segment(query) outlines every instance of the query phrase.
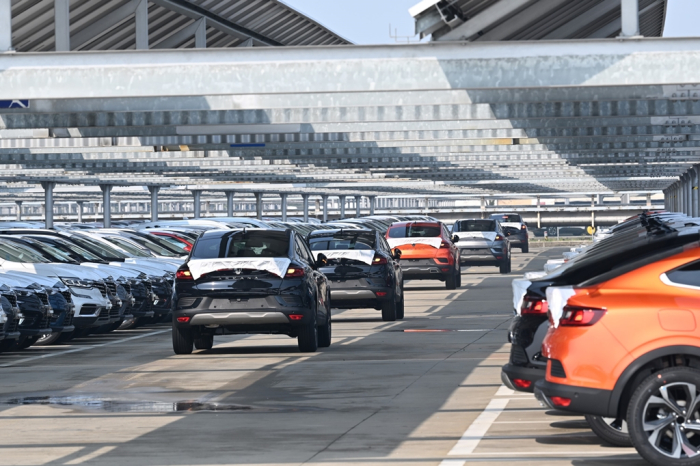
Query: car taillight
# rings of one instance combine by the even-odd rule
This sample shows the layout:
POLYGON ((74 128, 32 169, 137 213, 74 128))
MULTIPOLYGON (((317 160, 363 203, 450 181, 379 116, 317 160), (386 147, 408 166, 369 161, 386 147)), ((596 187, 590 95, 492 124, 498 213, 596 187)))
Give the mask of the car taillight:
POLYGON ((447 242, 443 241, 442 243, 441 241, 440 249, 449 248, 450 246, 447 242))
POLYGON ((590 326, 596 323, 606 314, 607 310, 605 309, 598 309, 573 306, 568 305, 564 307, 563 314, 560 320, 560 326, 590 326))
POLYGON ((562 407, 566 407, 570 406, 571 402, 571 398, 557 397, 559 396, 554 396, 552 397, 551 398, 552 404, 555 406, 562 407))
POLYGON ((189 252, 191 252, 192 248, 192 247, 188 245, 184 247, 184 251, 189 252))
POLYGON ((524 225, 522 225, 521 228, 522 230, 526 230, 528 228, 524 225))
POLYGON ((526 296, 523 300, 521 308, 521 315, 543 315, 548 314, 548 306, 547 301, 539 298, 528 297, 526 296))
POLYGON ((188 268, 182 268, 177 270, 176 275, 176 279, 183 280, 193 280, 193 276, 188 268))
POLYGON ((503 236, 499 235, 498 234, 495 238, 495 241, 502 241, 504 239, 503 236))
POLYGON ((382 256, 375 256, 372 263, 374 265, 378 265, 387 264, 388 262, 386 258, 382 256))
POLYGON ((524 379, 513 379, 513 383, 515 387, 523 389, 527 389, 528 388, 532 385, 532 381, 524 379))
POLYGON ((305 269, 296 267, 293 268, 289 267, 285 275, 285 278, 295 278, 304 277, 304 270, 305 269))
POLYGON ((187 323, 190 321, 190 317, 188 316, 184 316, 180 317, 177 317, 177 322, 180 323, 187 323))

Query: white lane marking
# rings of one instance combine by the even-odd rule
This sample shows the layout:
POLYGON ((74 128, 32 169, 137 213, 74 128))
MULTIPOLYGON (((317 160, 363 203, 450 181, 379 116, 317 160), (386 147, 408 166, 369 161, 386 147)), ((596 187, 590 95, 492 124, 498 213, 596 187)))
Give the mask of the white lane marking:
POLYGON ((339 344, 342 345, 349 345, 357 342, 364 339, 366 337, 356 337, 342 343, 339 344))
POLYGON ((84 351, 91 349, 99 348, 147 337, 172 331, 169 329, 135 336, 123 339, 120 339, 97 345, 84 346, 66 351, 20 359, 4 364, 0 364, 0 367, 8 367, 19 364, 35 360, 43 359, 66 354, 84 351))
POLYGON ((510 400, 506 398, 500 398, 498 399, 492 399, 483 412, 478 416, 464 433, 460 439, 447 455, 450 456, 462 456, 471 455, 478 445, 481 440, 486 434, 492 425, 503 411, 510 400))
POLYGON ((116 446, 109 446, 103 447, 98 449, 93 452, 81 457, 72 460, 64 463, 64 464, 69 465, 82 464, 100 456, 108 453, 116 448, 116 446))
POLYGON ((504 385, 501 385, 495 395, 496 396, 511 396, 516 394, 516 392, 515 391, 508 388, 504 385))

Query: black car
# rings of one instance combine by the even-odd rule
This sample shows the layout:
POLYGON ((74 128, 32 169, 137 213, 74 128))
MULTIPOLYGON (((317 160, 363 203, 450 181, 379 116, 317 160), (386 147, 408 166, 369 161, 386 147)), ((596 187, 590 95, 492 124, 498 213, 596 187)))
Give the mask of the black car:
POLYGON ((499 222, 512 246, 518 248, 525 253, 529 252, 529 238, 527 225, 519 214, 513 213, 506 213, 502 214, 494 214, 490 215, 490 219, 494 220, 499 222))
POLYGON ((173 320, 173 348, 176 354, 189 354, 194 349, 211 349, 215 335, 258 333, 284 334, 298 339, 299 349, 303 352, 314 352, 319 347, 329 347, 331 342, 331 321, 330 290, 326 277, 317 269, 324 264, 325 258, 320 254, 317 261, 302 238, 292 230, 243 229, 239 230, 217 230, 207 231, 199 237, 185 263, 178 269, 175 282, 173 320))
POLYGON ((397 249, 393 254, 384 237, 373 230, 366 229, 358 230, 321 230, 313 232, 306 238, 315 257, 323 254, 326 258, 326 263, 318 270, 325 275, 331 283, 331 307, 343 309, 372 308, 382 311, 382 318, 385 322, 404 318, 404 296, 402 283, 403 275, 399 263, 400 253, 397 249))
POLYGON ((0 322, 0 353, 7 347, 14 347, 16 342, 20 338, 19 325, 22 316, 19 309, 16 293, 11 288, 4 284, 0 284, 0 309, 4 312, 5 316, 4 322, 0 322))

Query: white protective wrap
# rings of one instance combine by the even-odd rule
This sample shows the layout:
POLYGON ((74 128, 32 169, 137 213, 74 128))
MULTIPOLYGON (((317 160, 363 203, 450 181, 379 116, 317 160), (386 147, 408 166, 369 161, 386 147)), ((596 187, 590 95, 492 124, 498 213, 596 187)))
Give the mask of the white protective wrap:
POLYGON ((554 327, 559 327, 559 322, 563 314, 563 308, 567 305, 568 299, 576 294, 572 286, 568 286, 566 287, 551 287, 547 288, 546 292, 548 304, 548 309, 551 314, 554 323, 554 327))
POLYGON ((291 260, 287 258, 220 258, 218 259, 199 259, 191 260, 188 264, 191 273, 195 280, 206 274, 221 270, 234 270, 238 269, 259 270, 263 270, 283 278, 289 267, 291 260))
POLYGON ((524 279, 514 279, 512 283, 513 295, 513 301, 514 309, 517 315, 521 315, 521 308, 523 300, 528 288, 532 283, 530 280, 524 279))
POLYGON ((442 242, 442 238, 438 237, 423 238, 411 237, 406 238, 391 238, 387 239, 389 244, 392 249, 404 245, 425 244, 433 247, 434 248, 439 249, 442 242))
POLYGON ((315 259, 318 259, 318 254, 324 254, 329 259, 347 259, 356 260, 371 265, 375 255, 375 250, 327 250, 325 251, 313 251, 315 259))
POLYGON ((548 274, 552 272, 563 265, 567 262, 563 259, 558 259, 556 260, 548 260, 544 267, 544 271, 548 274))
POLYGON ((489 241, 494 241, 498 233, 489 231, 487 232, 470 232, 466 231, 464 232, 456 232, 455 235, 459 237, 461 242, 462 240, 475 239, 486 239, 489 241))

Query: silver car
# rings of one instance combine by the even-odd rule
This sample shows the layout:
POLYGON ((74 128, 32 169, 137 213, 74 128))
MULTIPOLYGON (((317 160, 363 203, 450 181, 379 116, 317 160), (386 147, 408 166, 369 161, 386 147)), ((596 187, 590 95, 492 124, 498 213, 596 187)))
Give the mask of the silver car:
POLYGON ((464 219, 454 222, 452 234, 458 236, 459 240, 456 244, 460 251, 460 265, 479 266, 497 266, 503 275, 511 272, 511 246, 498 221, 490 219, 464 219))

